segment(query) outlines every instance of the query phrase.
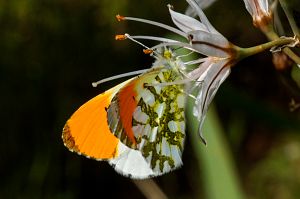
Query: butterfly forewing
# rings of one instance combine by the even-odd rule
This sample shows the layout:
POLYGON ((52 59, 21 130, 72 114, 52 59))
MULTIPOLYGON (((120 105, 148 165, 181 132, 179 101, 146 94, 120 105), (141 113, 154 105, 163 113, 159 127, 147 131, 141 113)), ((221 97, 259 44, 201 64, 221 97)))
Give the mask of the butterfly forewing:
POLYGON ((163 83, 171 82, 175 82, 181 79, 181 75, 169 67, 156 68, 136 78, 126 85, 115 95, 107 111, 108 117, 108 123, 112 133, 125 145, 140 152, 145 159, 148 165, 153 171, 154 175, 159 175, 170 171, 182 165, 181 154, 182 154, 185 137, 184 101, 183 86, 179 84, 163 85, 163 83))
POLYGON ((110 159, 118 156, 117 152, 118 144, 119 140, 114 136, 112 134, 107 124, 107 112, 105 111, 108 107, 116 93, 123 87, 128 84, 131 80, 128 80, 95 97, 87 102, 78 109, 71 117, 67 122, 64 127, 63 131, 62 138, 66 147, 70 150, 86 156, 97 159, 110 159))

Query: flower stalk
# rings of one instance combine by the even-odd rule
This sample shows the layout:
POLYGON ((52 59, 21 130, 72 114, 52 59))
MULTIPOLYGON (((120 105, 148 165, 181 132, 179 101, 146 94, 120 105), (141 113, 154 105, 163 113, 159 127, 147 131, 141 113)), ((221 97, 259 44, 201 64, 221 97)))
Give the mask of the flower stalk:
MULTIPOLYGON (((281 38, 276 38, 276 39, 269 42, 252 47, 246 48, 242 48, 235 46, 237 54, 237 59, 239 60, 252 55, 259 53, 272 48, 274 47, 290 45, 296 43, 300 41, 295 38, 289 37, 279 37, 281 38)), ((285 49, 287 49, 286 47, 285 49)))
MULTIPOLYGON (((283 49, 283 52, 291 59, 297 64, 299 65, 300 63, 300 57, 291 50, 291 49, 287 47, 283 49)), ((278 34, 274 31, 273 27, 268 26, 268 27, 264 32, 263 30, 264 34, 268 37, 268 39, 272 41, 273 40, 277 40, 279 38, 278 34)))

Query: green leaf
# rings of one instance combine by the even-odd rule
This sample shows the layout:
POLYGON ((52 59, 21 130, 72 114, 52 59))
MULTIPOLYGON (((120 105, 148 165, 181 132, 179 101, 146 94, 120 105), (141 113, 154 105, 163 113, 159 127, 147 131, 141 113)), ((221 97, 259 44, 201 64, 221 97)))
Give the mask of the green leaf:
POLYGON ((197 119, 192 116, 192 109, 194 104, 192 99, 189 99, 187 111, 187 116, 192 145, 195 151, 196 155, 198 159, 199 170, 203 172, 201 175, 206 197, 204 198, 211 199, 216 199, 220 198, 225 199, 244 199, 244 194, 241 188, 240 184, 234 163, 231 154, 230 150, 224 138, 224 134, 219 122, 217 115, 214 108, 210 107, 203 129, 204 135, 207 141, 207 147, 202 143, 198 134, 198 123, 197 119))

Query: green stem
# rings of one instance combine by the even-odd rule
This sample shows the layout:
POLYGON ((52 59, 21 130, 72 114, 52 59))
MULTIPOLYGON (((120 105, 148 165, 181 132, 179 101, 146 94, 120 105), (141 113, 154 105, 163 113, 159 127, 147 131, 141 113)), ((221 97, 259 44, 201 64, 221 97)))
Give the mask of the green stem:
POLYGON ((282 8, 283 8, 284 11, 288 20, 294 34, 298 36, 299 37, 300 37, 300 33, 296 23, 288 5, 285 0, 279 0, 280 3, 282 8))
POLYGON ((260 45, 248 48, 244 48, 236 47, 237 48, 237 52, 239 52, 238 57, 238 59, 242 59, 249 56, 262 52, 271 48, 275 46, 281 46, 289 44, 295 42, 294 38, 278 38, 274 40, 260 45))
MULTIPOLYGON (((266 36, 267 36, 269 40, 278 40, 276 39, 280 38, 274 30, 272 26, 269 26, 264 29, 262 29, 262 30, 266 36)), ((296 54, 290 49, 287 47, 283 49, 283 52, 291 59, 295 62, 295 63, 300 64, 300 57, 296 54)))

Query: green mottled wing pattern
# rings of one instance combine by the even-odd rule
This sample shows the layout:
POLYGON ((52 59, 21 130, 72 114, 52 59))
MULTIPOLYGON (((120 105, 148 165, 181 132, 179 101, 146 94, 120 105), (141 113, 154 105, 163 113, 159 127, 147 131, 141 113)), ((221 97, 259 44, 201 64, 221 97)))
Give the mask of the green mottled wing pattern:
POLYGON ((129 140, 120 121, 120 106, 118 106, 118 99, 116 95, 107 111, 108 113, 108 123, 113 133, 120 139, 122 143, 129 147, 140 151, 154 173, 161 174, 168 172, 182 165, 182 155, 185 137, 185 120, 184 113, 185 97, 183 93, 183 85, 179 84, 164 85, 160 83, 174 82, 181 80, 181 76, 171 68, 162 67, 160 68, 157 67, 138 77, 135 81, 135 87, 136 95, 135 97, 136 105, 131 118, 132 129, 136 143, 134 146, 129 140))

